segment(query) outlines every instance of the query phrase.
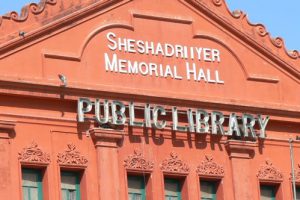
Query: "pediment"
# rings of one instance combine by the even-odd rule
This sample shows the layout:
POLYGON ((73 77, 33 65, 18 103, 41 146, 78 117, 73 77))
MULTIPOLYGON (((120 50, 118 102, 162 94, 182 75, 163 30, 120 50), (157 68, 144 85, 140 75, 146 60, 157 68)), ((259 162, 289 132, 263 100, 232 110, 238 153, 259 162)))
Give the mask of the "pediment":
MULTIPOLYGON (((23 80, 35 83, 47 83, 54 85, 61 86, 58 74, 64 75, 67 79, 69 88, 92 89, 96 91, 105 91, 136 95, 154 96, 164 98, 184 99, 198 101, 243 105, 255 105, 261 102, 268 102, 270 109, 279 105, 297 107, 300 96, 296 96, 291 90, 299 85, 299 54, 296 50, 289 54, 284 47, 283 40, 279 38, 271 39, 263 25, 256 25, 250 24, 242 12, 230 13, 224 1, 220 0, 178 0, 170 2, 155 0, 151 1, 133 0, 95 2, 76 7, 73 12, 66 13, 62 16, 57 15, 62 1, 43 1, 37 12, 33 12, 43 23, 32 23, 32 17, 30 13, 19 18, 15 15, 5 16, 0 27, 2 34, 18 20, 25 24, 31 22, 32 29, 23 36, 16 37, 10 40, 3 36, 0 51, 0 71, 4 80, 23 80), (40 17, 49 6, 52 21, 47 24, 45 19, 40 17)), ((71 0, 65 5, 71 6, 71 0)))

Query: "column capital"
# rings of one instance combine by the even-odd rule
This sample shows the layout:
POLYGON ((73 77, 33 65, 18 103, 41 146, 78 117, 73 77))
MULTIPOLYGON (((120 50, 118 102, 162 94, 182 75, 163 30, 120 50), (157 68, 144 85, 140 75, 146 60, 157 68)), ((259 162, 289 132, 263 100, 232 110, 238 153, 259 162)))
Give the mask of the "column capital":
POLYGON ((225 144, 225 146, 229 155, 230 158, 236 158, 249 159, 253 158, 255 152, 255 148, 259 146, 258 145, 257 142, 248 141, 232 140, 228 140, 225 144))
POLYGON ((95 144, 95 147, 104 147, 117 148, 119 143, 123 140, 124 136, 124 131, 122 130, 107 129, 99 128, 94 128, 89 130, 91 137, 92 137, 95 144))
POLYGON ((13 138, 15 134, 15 122, 11 121, 8 121, 0 120, 0 140, 1 138, 6 139, 13 138))

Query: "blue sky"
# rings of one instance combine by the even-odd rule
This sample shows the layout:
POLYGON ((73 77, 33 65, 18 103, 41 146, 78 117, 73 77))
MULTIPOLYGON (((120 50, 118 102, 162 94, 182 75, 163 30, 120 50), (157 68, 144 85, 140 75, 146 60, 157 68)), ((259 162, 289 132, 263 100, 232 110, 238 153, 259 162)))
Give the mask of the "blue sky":
MULTIPOLYGON (((265 25, 269 33, 274 37, 279 36, 284 38, 286 47, 291 50, 294 49, 300 50, 300 0, 287 0, 283 1, 265 0, 227 0, 227 3, 232 11, 238 9, 247 13, 249 18, 252 23, 261 23, 265 25)), ((30 2, 39 2, 39 0, 2 0, 0 3, 0 15, 12 10, 19 11, 23 5, 27 4, 30 2)))

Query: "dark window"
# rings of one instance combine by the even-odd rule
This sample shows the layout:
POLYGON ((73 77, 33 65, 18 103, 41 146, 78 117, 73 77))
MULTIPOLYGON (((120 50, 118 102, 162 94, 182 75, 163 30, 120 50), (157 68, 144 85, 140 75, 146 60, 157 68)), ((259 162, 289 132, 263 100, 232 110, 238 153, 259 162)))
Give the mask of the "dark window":
POLYGON ((40 170, 34 169, 22 169, 22 186, 23 196, 23 200, 41 200, 43 199, 42 188, 42 175, 40 170))
POLYGON ((261 200, 275 200, 276 198, 276 187, 274 186, 264 185, 262 185, 260 186, 261 200))
POLYGON ((200 184, 201 196, 201 200, 216 200, 216 187, 217 183, 214 181, 202 181, 201 179, 200 184))
POLYGON ((181 181, 177 179, 175 179, 165 178, 164 182, 165 186, 165 200, 181 200, 181 181))
POLYGON ((128 196, 129 200, 144 200, 146 199, 145 190, 145 177, 141 176, 128 176, 128 196))
POLYGON ((79 173, 75 172, 68 172, 64 171, 62 172, 61 173, 61 184, 62 200, 80 200, 80 184, 79 173))

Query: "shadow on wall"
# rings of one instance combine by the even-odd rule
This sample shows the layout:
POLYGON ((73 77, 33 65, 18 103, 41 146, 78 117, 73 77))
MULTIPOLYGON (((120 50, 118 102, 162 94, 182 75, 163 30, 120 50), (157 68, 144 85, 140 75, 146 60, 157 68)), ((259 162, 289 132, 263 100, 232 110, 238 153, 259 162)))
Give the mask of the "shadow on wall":
POLYGON ((140 143, 144 141, 147 144, 152 143, 159 146, 164 144, 167 140, 171 140, 173 147, 186 147, 200 149, 205 149, 209 147, 213 150, 223 151, 222 141, 223 137, 218 135, 204 134, 198 134, 187 132, 188 133, 182 132, 177 132, 170 130, 161 130, 157 131, 156 129, 142 128, 138 128, 128 127, 128 135, 130 143, 140 143))

